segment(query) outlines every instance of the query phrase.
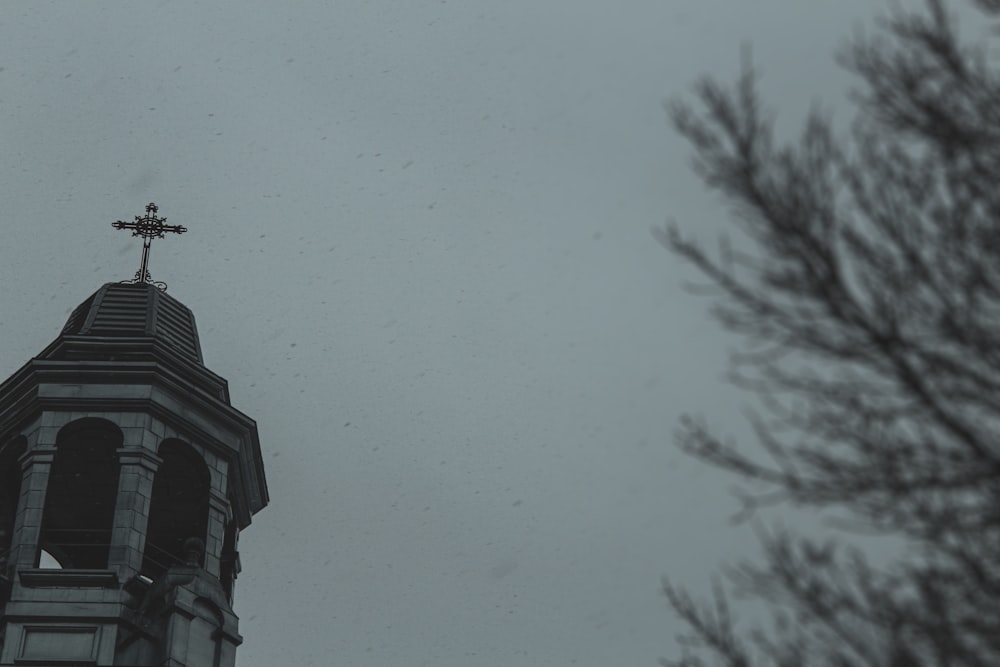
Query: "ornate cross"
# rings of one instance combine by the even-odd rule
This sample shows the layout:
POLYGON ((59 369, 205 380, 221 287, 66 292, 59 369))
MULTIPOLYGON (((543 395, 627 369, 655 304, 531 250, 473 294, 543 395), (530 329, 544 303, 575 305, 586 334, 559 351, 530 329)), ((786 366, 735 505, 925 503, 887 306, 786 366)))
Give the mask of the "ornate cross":
POLYGON ((159 208, 153 203, 149 203, 145 208, 146 215, 142 217, 136 215, 133 222, 116 221, 112 223, 113 228, 120 229, 132 230, 132 236, 143 236, 143 249, 140 269, 132 280, 122 282, 152 284, 162 291, 166 290, 166 283, 151 280, 148 268, 148 261, 151 242, 152 238, 163 238, 165 232, 181 234, 187 231, 185 227, 178 225, 163 225, 167 218, 159 218, 155 216, 159 208))

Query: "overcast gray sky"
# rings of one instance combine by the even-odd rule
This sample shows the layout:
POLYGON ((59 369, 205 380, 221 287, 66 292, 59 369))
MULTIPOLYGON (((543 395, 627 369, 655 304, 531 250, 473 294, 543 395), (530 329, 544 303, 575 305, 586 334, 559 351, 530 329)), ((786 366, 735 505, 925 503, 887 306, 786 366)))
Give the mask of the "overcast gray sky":
POLYGON ((153 243, 151 272, 197 316, 207 365, 229 380, 234 404, 259 422, 272 503, 240 538, 244 571, 237 585, 236 608, 246 640, 238 655, 241 667, 287 664, 469 667, 650 665, 671 652, 678 627, 658 589, 662 573, 707 592, 712 568, 755 547, 749 528, 730 529, 729 481, 676 453, 670 437, 681 412, 701 412, 733 436, 745 435, 740 398, 721 381, 728 341, 705 316, 707 303, 682 291, 680 282, 697 276, 654 242, 649 230, 671 216, 692 233, 711 239, 728 210, 689 173, 689 151, 666 124, 661 102, 704 73, 735 79, 742 45, 751 42, 765 93, 790 132, 816 99, 848 118, 842 99, 847 78, 831 62, 836 43, 881 6, 866 0, 508 0, 358 0, 257 2, 4 2, 0 16, 0 280, 0 375, 6 377, 57 335, 71 309, 105 282, 130 278, 138 266, 139 243, 109 224, 141 213, 147 201, 190 233, 153 243))

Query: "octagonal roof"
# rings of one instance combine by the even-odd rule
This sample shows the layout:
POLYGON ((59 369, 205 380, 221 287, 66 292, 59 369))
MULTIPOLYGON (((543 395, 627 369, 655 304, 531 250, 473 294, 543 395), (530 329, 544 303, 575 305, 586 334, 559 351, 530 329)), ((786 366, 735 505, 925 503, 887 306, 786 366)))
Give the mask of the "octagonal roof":
POLYGON ((193 312, 177 300, 150 284, 106 283, 73 311, 62 331, 63 335, 89 335, 105 337, 151 337, 160 341, 184 357, 201 364, 203 360, 193 312))

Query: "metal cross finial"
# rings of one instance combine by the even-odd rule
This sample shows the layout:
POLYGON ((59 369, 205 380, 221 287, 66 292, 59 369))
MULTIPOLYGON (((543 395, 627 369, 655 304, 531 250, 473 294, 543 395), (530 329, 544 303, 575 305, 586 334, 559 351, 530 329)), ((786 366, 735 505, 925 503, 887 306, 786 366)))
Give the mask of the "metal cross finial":
POLYGON ((116 221, 111 225, 117 229, 131 230, 133 236, 143 236, 143 249, 140 269, 132 280, 123 282, 131 283, 152 284, 162 291, 166 290, 166 283, 152 280, 148 270, 149 249, 153 238, 163 238, 165 232, 181 234, 187 231, 185 227, 178 225, 163 225, 167 218, 159 218, 155 216, 159 208, 153 203, 149 203, 145 208, 146 215, 142 217, 136 215, 133 222, 116 221))

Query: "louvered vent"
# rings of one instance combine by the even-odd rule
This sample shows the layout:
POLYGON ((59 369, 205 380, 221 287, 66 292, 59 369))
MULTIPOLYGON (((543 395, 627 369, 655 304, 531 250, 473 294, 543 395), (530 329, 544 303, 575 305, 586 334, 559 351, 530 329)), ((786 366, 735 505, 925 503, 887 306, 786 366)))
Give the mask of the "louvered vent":
POLYGON ((139 336, 153 335, 152 329, 148 326, 149 314, 150 289, 144 285, 104 286, 98 294, 98 305, 92 311, 92 318, 85 324, 86 330, 82 332, 106 335, 139 336))
POLYGON ((163 340, 182 353, 201 362, 201 354, 192 311, 174 299, 159 291, 152 291, 157 306, 153 312, 155 335, 163 340))

